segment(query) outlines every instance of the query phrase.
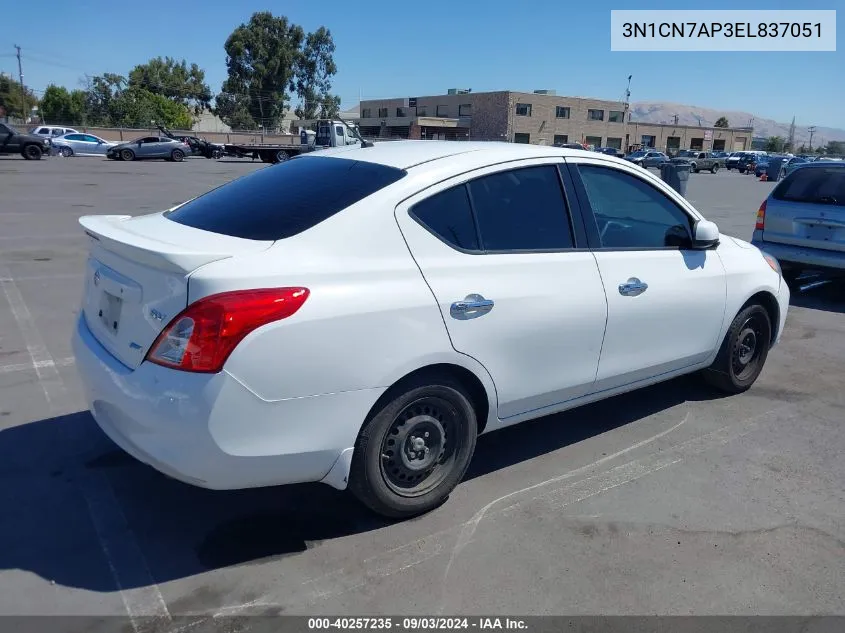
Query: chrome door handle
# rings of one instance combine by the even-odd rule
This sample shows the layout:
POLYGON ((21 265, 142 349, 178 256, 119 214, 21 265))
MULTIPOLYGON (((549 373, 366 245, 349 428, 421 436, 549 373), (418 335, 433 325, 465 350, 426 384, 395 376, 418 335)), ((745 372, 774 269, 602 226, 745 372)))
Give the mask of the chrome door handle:
POLYGON ((648 288, 648 284, 634 277, 628 279, 628 281, 618 286, 619 293, 624 296, 638 296, 645 292, 648 288))
POLYGON ((481 294, 470 294, 464 300, 453 302, 450 307, 450 315, 454 318, 464 320, 484 315, 491 311, 494 306, 494 300, 485 299, 481 294))

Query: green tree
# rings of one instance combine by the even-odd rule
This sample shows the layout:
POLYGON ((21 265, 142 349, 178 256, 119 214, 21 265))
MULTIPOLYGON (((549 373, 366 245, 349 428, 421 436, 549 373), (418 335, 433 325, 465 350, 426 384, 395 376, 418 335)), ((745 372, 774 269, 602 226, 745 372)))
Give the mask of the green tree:
POLYGON ((86 112, 89 125, 115 125, 111 117, 112 113, 112 102, 121 95, 126 86, 127 81, 124 76, 111 73, 106 73, 102 75, 87 78, 86 101, 86 112))
POLYGON ((724 116, 720 116, 714 124, 714 127, 721 128, 727 128, 729 127, 729 123, 728 119, 724 116))
POLYGON ((77 125, 85 122, 85 105, 86 93, 80 90, 68 91, 66 88, 50 84, 46 89, 40 103, 40 110, 42 118, 46 122, 70 125, 77 125))
POLYGON ((32 108, 37 105, 37 99, 31 90, 25 89, 23 99, 21 95, 21 84, 8 76, 0 75, 0 107, 5 113, 3 116, 25 120, 30 114, 32 108), (22 109, 22 101, 26 107, 22 109))
POLYGON ((767 138, 765 149, 768 152, 779 152, 783 151, 785 143, 784 139, 779 136, 772 136, 767 138))
POLYGON ((338 72, 333 57, 335 46, 330 31, 321 26, 318 30, 306 36, 304 46, 298 57, 295 68, 295 84, 300 103, 295 112, 300 118, 311 119, 321 116, 325 117, 334 116, 339 108, 340 99, 330 94, 331 86, 331 78, 338 72))
POLYGON ((248 112, 253 127, 259 124, 266 129, 273 129, 277 127, 284 114, 289 97, 288 91, 294 90, 295 71, 305 36, 302 27, 289 22, 285 16, 274 17, 269 11, 253 13, 248 23, 239 25, 225 41, 226 60, 228 75, 222 86, 223 99, 219 98, 218 113, 229 125, 233 125, 235 115, 242 119, 248 112), (238 98, 229 99, 224 95, 231 95, 238 98))
POLYGON ((145 127, 155 124, 160 124, 172 129, 190 129, 194 123, 190 108, 184 104, 139 87, 129 87, 114 97, 109 106, 109 118, 112 124, 123 127, 145 127))
POLYGON ((799 154, 803 154, 807 153, 807 149, 806 145, 803 144, 799 146, 798 151, 799 154))
POLYGON ((195 115, 204 109, 208 108, 212 97, 210 88, 205 82, 205 73, 197 64, 193 63, 189 66, 185 60, 178 61, 170 57, 156 57, 143 64, 135 66, 130 72, 128 78, 129 87, 146 89, 150 92, 162 95, 186 106, 193 108, 195 115))
POLYGON ((841 141, 829 141, 826 146, 825 150, 827 154, 841 155, 845 154, 845 142, 841 141))

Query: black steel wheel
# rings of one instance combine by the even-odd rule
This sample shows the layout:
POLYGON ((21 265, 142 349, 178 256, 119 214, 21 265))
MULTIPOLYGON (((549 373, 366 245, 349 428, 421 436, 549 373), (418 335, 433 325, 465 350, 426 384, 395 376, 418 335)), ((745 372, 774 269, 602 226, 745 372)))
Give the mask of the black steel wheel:
POLYGON ((750 388, 762 371, 771 344, 772 326, 769 315, 765 308, 757 303, 746 307, 735 317, 728 331, 715 361, 705 372, 705 377, 709 383, 723 391, 730 393, 740 393, 750 388))
POLYGON ((175 162, 180 162, 184 159, 185 155, 183 151, 179 149, 174 149, 171 154, 171 160, 175 162))
POLYGON ((419 379, 389 391, 381 400, 362 429, 355 448, 348 487, 364 504, 381 515, 393 518, 405 518, 426 512, 441 504, 463 477, 475 448, 477 425, 474 408, 463 387, 451 377, 431 377, 419 379))

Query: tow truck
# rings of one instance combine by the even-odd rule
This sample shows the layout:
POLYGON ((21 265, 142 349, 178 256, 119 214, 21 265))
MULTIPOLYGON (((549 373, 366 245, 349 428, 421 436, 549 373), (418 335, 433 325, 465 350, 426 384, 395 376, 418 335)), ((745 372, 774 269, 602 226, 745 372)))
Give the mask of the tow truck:
POLYGON ((276 163, 283 162, 297 155, 331 147, 338 147, 350 145, 372 146, 371 142, 364 140, 356 127, 340 119, 338 120, 319 120, 316 125, 316 134, 304 129, 300 132, 300 142, 285 144, 252 144, 230 143, 224 144, 224 151, 226 155, 244 158, 259 159, 266 163, 276 163))

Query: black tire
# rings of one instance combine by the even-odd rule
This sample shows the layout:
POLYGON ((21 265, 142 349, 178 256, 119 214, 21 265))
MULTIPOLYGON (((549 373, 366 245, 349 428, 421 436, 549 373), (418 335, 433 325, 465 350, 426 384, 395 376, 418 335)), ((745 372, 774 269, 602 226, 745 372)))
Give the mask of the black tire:
POLYGON ((690 173, 699 173, 697 172, 699 171, 697 167, 693 162, 690 167, 690 173))
POLYGON ((59 154, 66 158, 73 156, 73 151, 71 148, 67 147, 63 147, 59 149, 59 154))
POLYGON ((126 161, 131 161, 135 160, 135 155, 133 151, 129 149, 122 149, 119 154, 121 160, 126 161))
POLYGON ((43 153, 42 148, 35 144, 24 145, 22 152, 23 157, 27 160, 41 160, 43 153))
POLYGON ((475 449, 477 432, 476 415, 470 399, 461 385, 450 377, 424 376, 389 393, 382 399, 383 403, 364 424, 356 443, 350 473, 349 490, 364 504, 378 514, 391 518, 407 518, 427 512, 442 504, 465 474, 475 449))
POLYGON ((171 154, 171 160, 175 162, 180 162, 184 159, 185 155, 183 151, 178 149, 174 149, 171 154))
POLYGON ((275 155, 273 159, 273 163, 279 163, 287 161, 290 157, 287 151, 283 150, 279 150, 275 155))
POLYGON ((735 394, 743 392, 750 388, 758 377, 765 363, 771 342, 772 325, 768 314, 764 307, 758 304, 751 304, 742 309, 734 319, 729 328, 715 361, 704 373, 704 378, 709 384, 726 393, 735 394))
POLYGON ((718 164, 714 164, 714 166, 710 170, 712 174, 716 174, 717 173, 719 169, 719 165, 718 164))

